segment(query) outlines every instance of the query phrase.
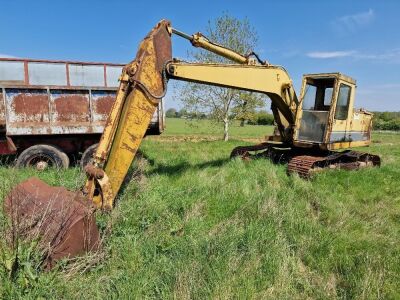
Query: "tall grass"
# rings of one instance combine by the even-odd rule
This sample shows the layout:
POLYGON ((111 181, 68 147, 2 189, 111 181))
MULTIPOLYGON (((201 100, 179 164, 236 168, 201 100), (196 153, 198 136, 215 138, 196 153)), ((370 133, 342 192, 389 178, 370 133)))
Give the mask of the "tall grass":
MULTIPOLYGON (((394 299, 400 297, 400 246, 398 242, 400 235, 400 135, 376 134, 374 138, 375 142, 367 151, 381 155, 383 162, 382 167, 357 171, 334 170, 319 174, 309 182, 294 176, 287 177, 285 165, 275 165, 266 160, 241 161, 228 159, 232 147, 246 142, 162 141, 148 138, 141 147, 145 157, 138 165, 137 176, 123 188, 112 216, 99 218, 100 226, 112 228, 105 240, 104 252, 107 256, 88 272, 69 274, 63 266, 49 273, 38 273, 37 277, 27 288, 11 281, 5 272, 1 270, 0 298, 74 298, 139 299, 143 298, 176 299, 232 298, 281 299, 302 299, 306 298, 331 299, 394 299)), ((74 189, 83 179, 77 168, 58 173, 51 171, 39 174, 46 181, 55 185, 62 184, 74 189)), ((9 182, 11 177, 19 180, 37 174, 33 171, 18 171, 6 166, 0 169, 1 182, 9 182)))

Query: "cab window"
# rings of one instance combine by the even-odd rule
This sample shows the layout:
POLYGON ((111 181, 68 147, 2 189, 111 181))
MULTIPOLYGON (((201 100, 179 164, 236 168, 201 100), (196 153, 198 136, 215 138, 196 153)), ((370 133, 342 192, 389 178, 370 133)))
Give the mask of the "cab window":
POLYGON ((339 92, 336 107, 335 115, 335 119, 340 120, 346 120, 347 118, 349 106, 351 87, 349 86, 344 84, 340 84, 339 92))
POLYGON ((333 89, 335 81, 333 78, 326 78, 318 79, 308 78, 305 87, 303 101, 303 110, 324 111, 329 111, 330 106, 333 93, 333 89))
POLYGON ((305 91, 303 101, 303 109, 308 110, 312 110, 314 109, 316 96, 317 87, 311 84, 307 84, 305 88, 305 91))

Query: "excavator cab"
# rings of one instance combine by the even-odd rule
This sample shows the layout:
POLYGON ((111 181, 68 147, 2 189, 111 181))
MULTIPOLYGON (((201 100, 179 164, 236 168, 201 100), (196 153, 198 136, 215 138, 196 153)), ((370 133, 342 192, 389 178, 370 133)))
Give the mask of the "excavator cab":
POLYGON ((372 114, 363 110, 355 111, 353 107, 356 84, 352 78, 339 73, 327 73, 323 74, 312 74, 304 75, 301 94, 301 103, 302 109, 299 110, 301 115, 298 119, 297 124, 297 135, 295 138, 295 146, 306 147, 317 145, 324 150, 331 150, 359 146, 364 146, 370 144, 370 135, 372 114))

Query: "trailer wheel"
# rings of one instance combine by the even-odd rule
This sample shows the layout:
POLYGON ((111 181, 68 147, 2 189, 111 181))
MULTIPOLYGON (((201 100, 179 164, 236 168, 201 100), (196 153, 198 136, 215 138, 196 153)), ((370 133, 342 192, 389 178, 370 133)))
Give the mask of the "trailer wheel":
POLYGON ((62 168, 68 168, 69 164, 69 159, 67 155, 61 150, 53 146, 47 145, 34 145, 24 150, 18 157, 16 163, 16 167, 32 167, 38 170, 43 170, 52 167, 61 169, 62 168))
POLYGON ((90 146, 86 149, 82 155, 80 162, 80 165, 83 170, 84 170, 84 167, 91 162, 94 154, 98 146, 98 143, 97 143, 90 146))

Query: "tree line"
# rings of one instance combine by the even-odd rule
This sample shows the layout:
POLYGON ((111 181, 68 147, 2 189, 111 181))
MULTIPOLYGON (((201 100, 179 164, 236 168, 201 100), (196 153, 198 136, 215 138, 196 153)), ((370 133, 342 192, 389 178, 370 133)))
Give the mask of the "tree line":
MULTIPOLYGON (((233 111, 229 116, 229 120, 239 120, 242 127, 246 124, 253 125, 274 125, 274 118, 272 114, 263 110, 258 111, 247 111, 244 119, 242 114, 237 114, 233 111)), ((400 131, 400 112, 373 112, 373 130, 381 130, 400 131)), ((185 109, 178 110, 174 108, 169 108, 166 112, 166 118, 175 118, 198 119, 213 119, 212 115, 204 113, 193 112, 189 112, 185 109)))
MULTIPOLYGON (((266 111, 263 110, 259 111, 247 112, 245 119, 241 114, 230 113, 229 120, 239 120, 242 127, 246 124, 255 125, 274 125, 274 118, 272 114, 266 111)), ((174 118, 197 119, 214 119, 212 115, 210 114, 194 112, 189 112, 185 109, 178 110, 174 108, 168 108, 165 114, 167 118, 174 118)))
POLYGON ((400 131, 400 112, 374 112, 373 123, 373 129, 376 130, 385 130, 396 131, 400 131))

